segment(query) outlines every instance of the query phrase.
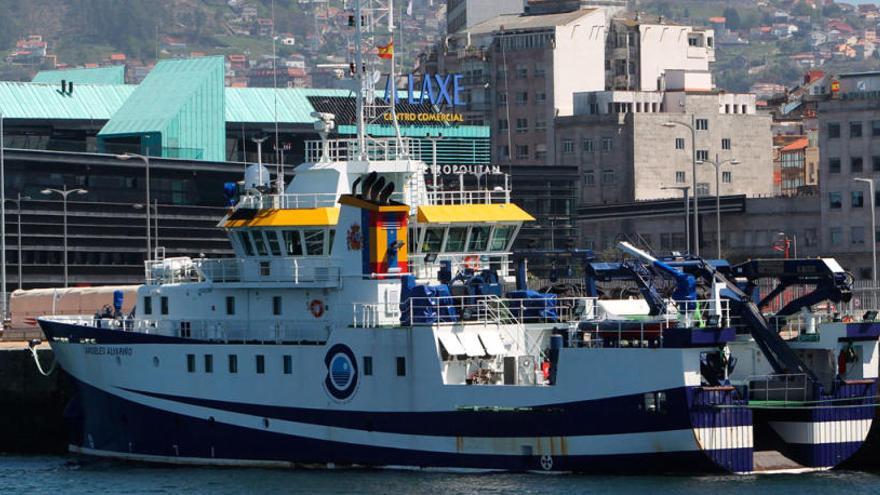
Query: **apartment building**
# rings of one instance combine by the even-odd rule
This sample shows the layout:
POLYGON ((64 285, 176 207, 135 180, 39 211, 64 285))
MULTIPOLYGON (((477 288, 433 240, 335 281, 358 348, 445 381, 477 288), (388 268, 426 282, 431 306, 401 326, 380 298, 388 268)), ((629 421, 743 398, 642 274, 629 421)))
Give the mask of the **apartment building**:
POLYGON ((832 77, 828 92, 819 100, 817 114, 819 125, 820 173, 822 246, 825 251, 832 252, 853 268, 857 278, 871 278, 871 242, 880 239, 880 232, 872 232, 869 189, 869 184, 853 180, 859 177, 877 182, 880 177, 880 72, 843 74, 832 77))

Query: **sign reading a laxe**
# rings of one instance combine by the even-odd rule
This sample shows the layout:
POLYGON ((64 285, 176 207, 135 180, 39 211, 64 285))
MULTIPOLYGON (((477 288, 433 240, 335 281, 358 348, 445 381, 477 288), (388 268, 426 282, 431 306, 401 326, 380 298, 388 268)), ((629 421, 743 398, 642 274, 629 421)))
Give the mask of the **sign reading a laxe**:
POLYGON ((391 91, 394 78, 388 77, 386 84, 384 101, 390 104, 394 92, 395 103, 399 103, 401 99, 400 95, 402 91, 406 91, 406 99, 409 104, 414 105, 430 104, 436 106, 447 106, 451 107, 464 105, 465 103, 462 98, 462 82, 463 76, 459 74, 429 74, 419 75, 411 73, 406 78, 407 84, 405 90, 391 91))

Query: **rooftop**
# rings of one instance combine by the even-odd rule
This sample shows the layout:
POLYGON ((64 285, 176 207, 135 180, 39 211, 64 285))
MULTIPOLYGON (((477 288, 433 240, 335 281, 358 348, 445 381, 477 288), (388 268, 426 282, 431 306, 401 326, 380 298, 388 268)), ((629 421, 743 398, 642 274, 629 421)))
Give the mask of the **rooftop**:
POLYGON ((599 11, 598 9, 583 9, 571 12, 554 14, 503 14, 475 25, 468 31, 472 34, 487 34, 502 30, 509 31, 544 29, 560 26, 565 26, 581 19, 586 16, 599 11))

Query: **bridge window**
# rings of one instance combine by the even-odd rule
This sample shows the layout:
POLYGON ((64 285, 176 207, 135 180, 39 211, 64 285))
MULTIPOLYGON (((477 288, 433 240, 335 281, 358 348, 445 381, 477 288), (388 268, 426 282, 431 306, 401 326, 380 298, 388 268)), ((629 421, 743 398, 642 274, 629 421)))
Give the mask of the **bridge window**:
POLYGON ((146 296, 144 297, 143 306, 143 314, 146 315, 151 315, 152 313, 152 297, 150 296, 146 296))
POLYGON ((229 315, 234 315, 235 313, 235 300, 234 296, 227 296, 225 302, 226 300, 226 314, 229 315))
POLYGON ((467 235, 467 229, 464 227, 454 227, 449 229, 445 248, 444 252, 463 252, 467 235))
POLYGON ((497 226, 495 228, 490 246, 490 251, 501 251, 505 250, 512 235, 514 227, 512 226, 497 226))
POLYGON ((284 355, 283 358, 283 373, 286 374, 292 374, 292 356, 290 355, 284 355))
POLYGON ((195 370, 196 366, 196 359, 195 354, 187 354, 186 357, 187 370, 189 373, 193 373, 197 370, 195 370))
POLYGON ((274 315, 281 315, 282 313, 282 297, 280 296, 273 296, 272 302, 273 314, 274 315))
POLYGON ((243 248, 246 255, 249 256, 254 256, 254 251, 247 232, 238 231, 239 241, 243 248))
POLYGON ((369 376, 373 375, 373 363, 372 356, 363 356, 363 371, 365 376, 369 376))
POLYGON ((396 357, 396 368, 397 376, 406 376, 406 357, 396 357))
POLYGON ((265 372, 265 359, 264 355, 256 355, 256 373, 259 374, 264 374, 265 372))
POLYGON ((233 374, 238 372, 238 366, 237 355, 233 354, 229 354, 228 357, 228 365, 229 373, 233 374))
POLYGON ((283 231, 284 242, 286 247, 286 252, 288 256, 302 256, 303 252, 302 247, 300 232, 295 230, 283 231))
POLYGON ((443 238, 445 228, 428 228, 426 231, 422 252, 431 252, 436 253, 441 251, 443 238))
POLYGON ((281 256, 281 250, 277 241, 277 237, 275 231, 267 231, 263 233, 266 237, 269 248, 273 256, 281 256))
POLYGON ((168 315, 169 313, 169 301, 167 296, 164 296, 160 297, 160 311, 162 315, 168 315))
POLYGON ((267 256, 268 253, 264 239, 261 232, 254 232, 252 233, 256 250, 258 256, 267 256))
POLYGON ((484 227, 472 227, 469 240, 468 247, 468 252, 480 252, 486 250, 489 239, 490 227, 486 226, 484 227))
POLYGON ((303 234, 304 236, 306 251, 307 255, 324 255, 325 232, 322 228, 321 230, 305 230, 303 234))
POLYGON ((213 371, 213 355, 211 354, 205 354, 204 357, 204 369, 205 373, 212 373, 213 371))

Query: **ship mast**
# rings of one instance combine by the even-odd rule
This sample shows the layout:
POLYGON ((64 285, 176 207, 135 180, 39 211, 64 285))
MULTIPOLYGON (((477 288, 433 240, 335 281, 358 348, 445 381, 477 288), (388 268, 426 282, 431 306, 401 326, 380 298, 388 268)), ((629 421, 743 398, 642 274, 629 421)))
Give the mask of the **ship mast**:
POLYGON ((368 122, 381 121, 386 112, 390 115, 399 151, 404 152, 395 106, 397 100, 396 67, 396 56, 393 44, 394 25, 393 18, 393 0, 354 0, 354 19, 355 29, 354 66, 355 85, 357 89, 356 100, 356 120, 358 159, 363 161, 368 158, 366 150, 368 122), (380 45, 388 46, 392 45, 390 61, 389 81, 390 91, 388 103, 376 97, 376 85, 381 78, 378 50, 380 45), (381 29, 383 23, 386 29, 381 29), (385 39, 383 43, 379 38, 385 39))

